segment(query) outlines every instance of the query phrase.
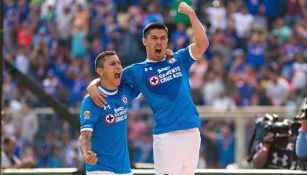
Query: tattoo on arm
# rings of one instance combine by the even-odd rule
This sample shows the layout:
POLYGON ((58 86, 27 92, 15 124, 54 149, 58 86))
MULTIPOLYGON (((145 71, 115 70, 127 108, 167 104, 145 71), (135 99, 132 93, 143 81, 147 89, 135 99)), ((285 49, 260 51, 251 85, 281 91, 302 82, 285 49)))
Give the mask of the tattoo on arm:
POLYGON ((92 131, 82 131, 80 135, 79 142, 80 140, 80 146, 82 154, 85 155, 86 152, 90 150, 91 150, 91 141, 92 131))

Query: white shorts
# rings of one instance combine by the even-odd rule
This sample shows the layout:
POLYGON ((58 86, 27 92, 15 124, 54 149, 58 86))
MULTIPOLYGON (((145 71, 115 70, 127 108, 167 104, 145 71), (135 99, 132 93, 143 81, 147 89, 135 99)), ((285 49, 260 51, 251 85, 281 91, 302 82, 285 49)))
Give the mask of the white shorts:
POLYGON ((112 173, 114 172, 104 171, 92 171, 90 172, 86 172, 87 175, 134 175, 132 173, 118 174, 112 173))
POLYGON ((197 167, 199 157, 200 141, 201 141, 200 137, 200 133, 197 127, 192 129, 183 130, 166 133, 153 136, 154 163, 156 175, 194 175, 195 171, 197 167))

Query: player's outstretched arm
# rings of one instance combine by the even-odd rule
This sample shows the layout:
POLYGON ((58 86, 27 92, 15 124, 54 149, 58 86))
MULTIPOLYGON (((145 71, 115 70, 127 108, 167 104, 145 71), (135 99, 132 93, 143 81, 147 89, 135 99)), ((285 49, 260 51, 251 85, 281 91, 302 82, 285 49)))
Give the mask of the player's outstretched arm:
POLYGON ((79 139, 80 143, 80 148, 83 155, 85 161, 90 164, 93 165, 95 165, 97 162, 98 161, 97 156, 92 150, 91 152, 91 141, 92 131, 82 131, 79 139))
POLYGON ((100 84, 100 80, 101 79, 97 78, 95 79, 89 84, 87 88, 87 92, 88 92, 91 98, 97 106, 102 107, 106 104, 106 102, 104 98, 102 97, 107 97, 107 95, 103 93, 97 88, 100 84))
POLYGON ((192 8, 187 4, 185 2, 181 2, 179 5, 178 10, 179 13, 182 13, 188 16, 191 22, 191 23, 195 38, 195 43, 191 44, 191 50, 194 58, 200 58, 204 52, 205 52, 209 45, 209 43, 205 30, 203 26, 197 17, 195 12, 193 8, 192 8))

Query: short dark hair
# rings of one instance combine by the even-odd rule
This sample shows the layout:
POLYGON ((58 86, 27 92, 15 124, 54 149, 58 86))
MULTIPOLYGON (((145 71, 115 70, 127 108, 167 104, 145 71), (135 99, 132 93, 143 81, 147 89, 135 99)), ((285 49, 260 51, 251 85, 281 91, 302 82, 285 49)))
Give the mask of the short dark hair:
POLYGON ((271 73, 279 74, 280 71, 278 65, 274 64, 270 64, 269 66, 268 64, 268 71, 271 73))
POLYGON ((103 51, 105 52, 100 52, 102 53, 98 54, 95 60, 95 68, 102 67, 103 67, 104 63, 109 56, 117 55, 115 51, 103 51))
POLYGON ((3 140, 3 144, 5 145, 9 145, 13 140, 11 137, 7 136, 5 136, 3 140))
POLYGON ((147 37, 147 36, 151 30, 158 29, 165 30, 165 31, 168 35, 168 29, 164 24, 155 22, 153 23, 149 23, 148 26, 147 24, 143 30, 143 36, 144 38, 147 37))

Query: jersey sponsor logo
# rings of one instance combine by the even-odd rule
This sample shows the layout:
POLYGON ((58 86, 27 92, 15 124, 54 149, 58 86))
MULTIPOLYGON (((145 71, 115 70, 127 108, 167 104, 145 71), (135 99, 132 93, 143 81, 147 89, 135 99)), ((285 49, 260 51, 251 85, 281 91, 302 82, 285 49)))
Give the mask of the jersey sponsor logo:
POLYGON ((159 75, 157 75, 150 77, 150 85, 152 86, 156 86, 156 85, 165 83, 175 79, 179 78, 183 76, 181 70, 179 66, 169 69, 171 68, 169 66, 158 70, 159 73, 160 71, 159 75), (155 83, 155 79, 157 79, 159 80, 157 84, 152 84, 155 83), (155 77, 157 78, 152 78, 155 77))
POLYGON ((91 114, 91 112, 89 111, 85 111, 84 114, 84 119, 89 119, 91 114))
POLYGON ((114 114, 109 114, 105 116, 105 123, 108 124, 112 124, 116 121, 115 118, 114 114))
POLYGON ((128 100, 126 96, 123 96, 122 98, 122 102, 125 104, 129 103, 128 102, 128 100))
POLYGON ((104 110, 110 109, 111 108, 110 105, 105 105, 103 106, 104 110))
POLYGON ((150 85, 151 86, 155 86, 160 84, 160 79, 158 75, 153 75, 155 76, 152 76, 148 78, 150 85))
POLYGON ((159 75, 161 72, 167 71, 172 68, 170 66, 166 66, 168 67, 164 67, 159 69, 158 70, 159 75))
POLYGON ((171 58, 169 61, 170 64, 172 64, 176 62, 176 59, 175 58, 171 58))

